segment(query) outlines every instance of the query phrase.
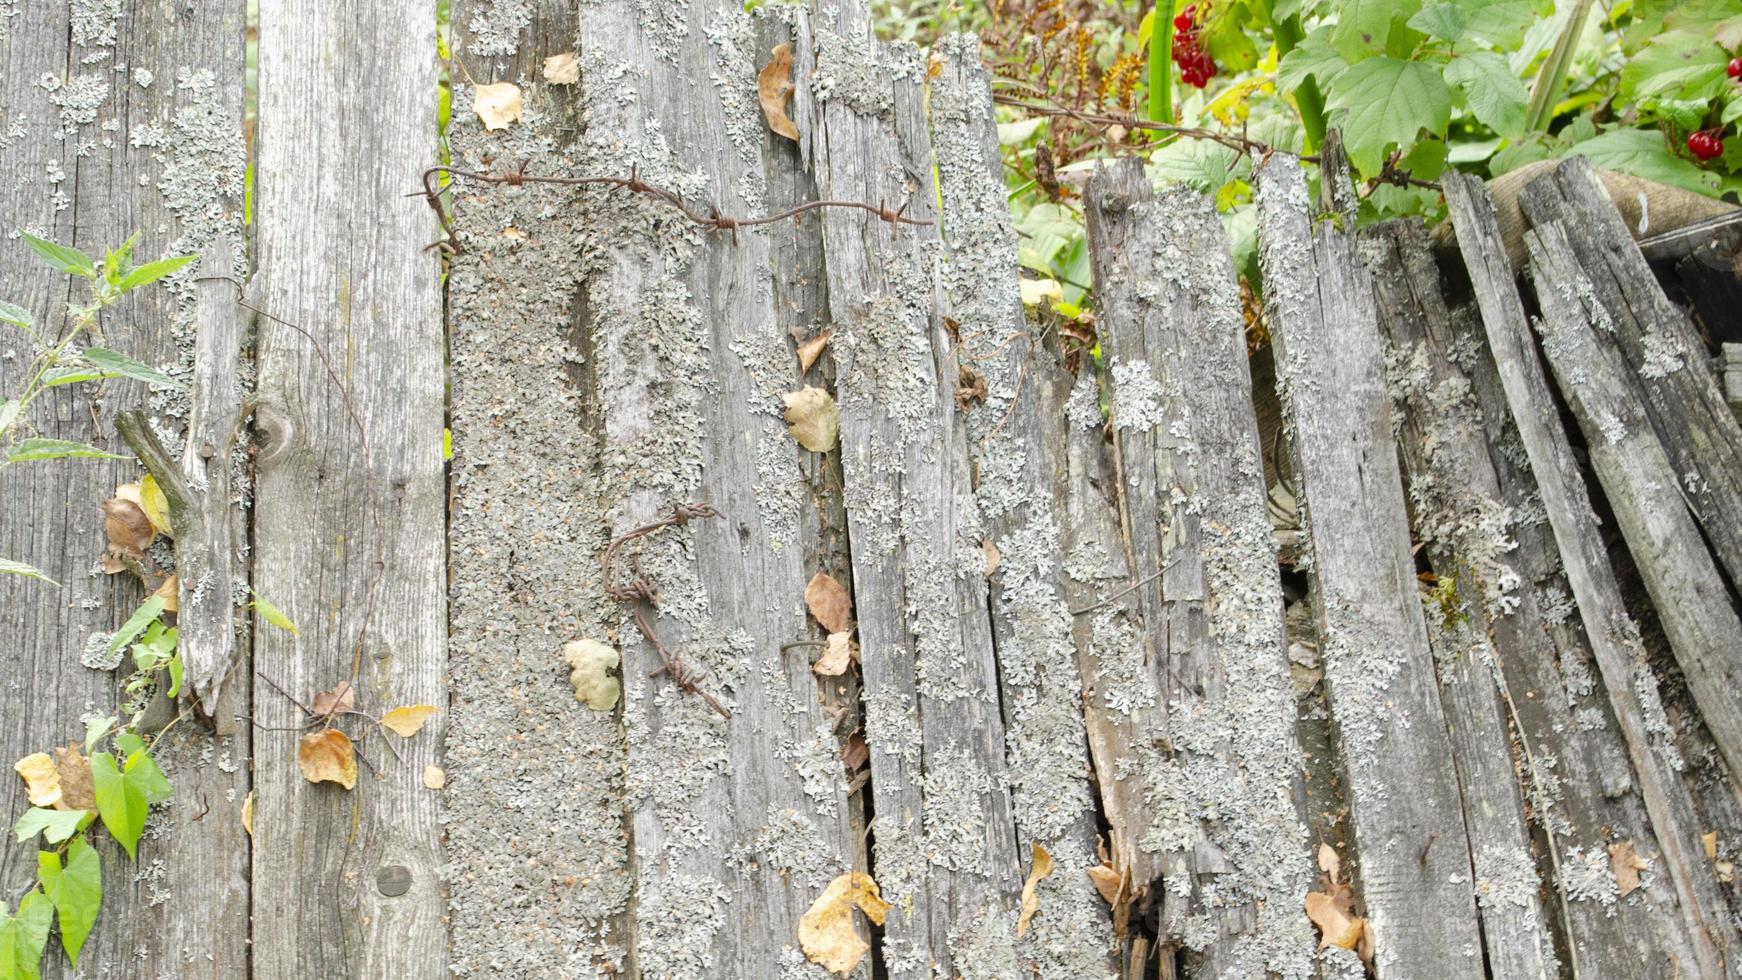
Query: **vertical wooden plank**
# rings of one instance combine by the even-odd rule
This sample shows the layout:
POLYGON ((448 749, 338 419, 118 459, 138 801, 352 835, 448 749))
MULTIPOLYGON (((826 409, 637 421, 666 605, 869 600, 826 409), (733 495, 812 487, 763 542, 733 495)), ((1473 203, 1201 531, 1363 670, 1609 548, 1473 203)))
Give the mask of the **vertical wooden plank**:
POLYGON ((1050 854, 1055 870, 1037 886, 1040 910, 1020 947, 1035 962, 1035 977, 1065 979, 1109 975, 1116 967, 1108 904, 1096 891, 1087 870, 1101 863, 1095 852, 1097 829, 1071 615, 1067 601, 1060 519, 1065 491, 1067 422, 1063 407, 1072 385, 1047 330, 1023 313, 1017 280, 1016 239, 1007 205, 987 71, 976 35, 943 38, 931 57, 941 68, 930 84, 929 106, 947 252, 942 276, 949 313, 956 323, 957 399, 964 412, 976 497, 985 526, 991 609, 1016 827, 1024 856, 1032 861, 1037 846, 1050 854))
POLYGON ((1104 347, 1111 363, 1113 424, 1118 444, 1137 592, 1147 625, 1146 662, 1155 687, 1166 695, 1162 750, 1137 759, 1150 813, 1141 848, 1164 855, 1160 933, 1163 941, 1188 950, 1186 969, 1192 973, 1301 976, 1311 972, 1312 936, 1300 904, 1313 881, 1297 790, 1301 763, 1283 635, 1283 604, 1265 493, 1238 292, 1224 232, 1207 198, 1180 188, 1155 196, 1139 161, 1126 161, 1095 175, 1085 196, 1104 347))
MULTIPOLYGON (((972 495, 967 444, 953 395, 959 383, 950 339, 935 316, 932 229, 890 226, 862 210, 829 209, 822 218, 841 417, 841 446, 864 674, 867 741, 871 752, 875 873, 895 907, 885 924, 883 958, 889 977, 904 980, 933 974, 1016 975, 1016 899, 1021 880, 1012 815, 986 593, 983 533, 972 495)), ((936 220, 921 89, 926 65, 911 45, 880 46, 864 27, 845 26, 824 10, 806 41, 815 57, 809 80, 817 118, 808 143, 820 198, 902 206, 912 219, 936 220)))
MULTIPOLYGON (((1444 183, 1460 249, 1473 283, 1495 371, 1532 472, 1581 618, 1591 626, 1586 633, 1663 856, 1663 869, 1675 888, 1693 961, 1702 976, 1720 976, 1735 936, 1714 878, 1699 854, 1700 827, 1687 792, 1675 775, 1681 761, 1667 741, 1667 729, 1636 626, 1627 615, 1599 533, 1584 480, 1563 429, 1555 424, 1559 414, 1517 293, 1493 205, 1478 178, 1451 174, 1444 183)), ((1595 868, 1593 899, 1610 893, 1600 867, 1595 868)), ((1493 415, 1495 398, 1486 394, 1484 410, 1493 415)))
MULTIPOLYGON (((20 228, 98 255, 138 231, 137 259, 203 253, 222 234, 241 241, 243 4, 180 6, 81 3, 10 5, 0 20, 0 194, 0 297, 30 309, 40 330, 59 333, 67 301, 85 302, 85 289, 41 264, 14 234, 20 228)), ((144 597, 129 575, 104 576, 94 568, 104 542, 100 504, 122 482, 137 480, 143 471, 130 459, 21 463, 0 474, 0 556, 43 567, 61 586, 0 575, 0 606, 8 616, 8 682, 0 690, 0 714, 14 721, 0 735, 0 754, 9 760, 81 739, 82 717, 115 714, 122 708, 118 675, 81 665, 87 650, 123 621, 144 597)), ((105 907, 83 952, 82 970, 217 977, 241 975, 246 969, 248 898, 246 843, 237 817, 249 786, 247 733, 215 740, 190 718, 154 751, 177 789, 176 800, 154 808, 136 864, 114 845, 103 844, 105 907)), ((25 417, 33 435, 92 443, 126 455, 126 445, 110 431, 117 413, 143 409, 161 438, 191 471, 201 467, 198 413, 236 364, 233 345, 224 364, 205 364, 200 355, 216 349, 212 317, 234 319, 233 289, 221 283, 196 287, 194 276, 238 272, 208 253, 206 261, 124 299, 102 320, 103 343, 193 384, 191 393, 120 380, 56 388, 25 417)), ((194 581, 183 597, 188 623, 206 623, 213 642, 231 638, 233 608, 228 584, 194 596, 194 581)), ((0 397, 19 393, 32 353, 25 337, 4 326, 0 351, 0 397)), ((9 909, 36 868, 34 847, 0 848, 0 875, 9 909)), ((11 821, 26 805, 18 780, 0 784, 0 810, 11 821)), ((56 944, 45 961, 46 977, 70 974, 56 944)), ((229 494, 215 489, 201 499, 225 511, 229 494)), ((237 708, 227 703, 217 715, 234 732, 237 708)), ((166 541, 153 559, 171 567, 175 556, 166 541)), ((230 456, 217 453, 213 466, 229 469, 230 456)), ((183 647, 192 656, 205 645, 196 640, 183 647)))
MULTIPOLYGON (((599 485, 613 536, 658 523, 680 506, 707 503, 721 516, 692 518, 630 541, 611 579, 619 587, 643 572, 658 590, 657 604, 630 599, 612 616, 623 657, 623 715, 628 734, 626 783, 635 889, 631 971, 647 977, 821 976, 798 947, 799 919, 832 879, 854 868, 856 846, 842 764, 840 683, 813 675, 804 589, 817 568, 806 548, 817 539, 805 470, 818 464, 786 431, 781 395, 803 387, 788 333, 781 328, 771 276, 775 235, 760 227, 708 233, 661 199, 600 187, 584 196, 582 321, 603 424, 599 485), (636 623, 638 616, 697 679, 692 693, 657 671, 666 661, 636 623)), ((728 0, 653 7, 614 4, 580 8, 580 31, 587 132, 580 160, 587 173, 639 178, 683 196, 700 213, 759 216, 768 206, 770 166, 789 168, 796 158, 767 131, 754 95, 757 71, 766 60, 752 17, 728 0)), ((868 957, 854 975, 870 976, 868 957)), ((817 275, 813 254, 803 274, 817 275)))
MULTIPOLYGON (((577 702, 563 659, 564 644, 584 638, 609 640, 618 610, 604 595, 598 559, 608 538, 597 475, 601 428, 593 362, 580 329, 584 216, 571 189, 546 186, 496 187, 458 178, 450 205, 460 252, 450 258, 447 301, 453 447, 449 512, 451 702, 442 799, 454 974, 465 976, 607 975, 626 966, 630 878, 623 816, 625 744, 615 711, 593 711, 577 702)), ((543 71, 544 58, 576 50, 576 5, 546 1, 530 9, 470 0, 453 6, 454 52, 478 83, 511 80, 523 86, 524 118, 505 130, 488 132, 471 108, 471 87, 456 67, 456 109, 446 134, 455 167, 481 173, 525 165, 529 173, 569 177, 579 172, 581 105, 579 86, 551 84, 543 71)))
POLYGON ((1471 882, 1469 844, 1416 583, 1400 476, 1392 437, 1371 282, 1354 255, 1350 235, 1326 226, 1313 229, 1303 175, 1293 158, 1278 154, 1259 166, 1260 252, 1285 414, 1301 485, 1329 693, 1347 780, 1358 856, 1357 893, 1366 904, 1380 975, 1480 977, 1484 974, 1471 882))
MULTIPOLYGON (((434 156, 433 20, 429 6, 407 0, 363 5, 301 0, 262 5, 260 15, 258 148, 255 189, 259 305, 300 330, 273 321, 260 324, 259 454, 255 546, 257 589, 285 609, 301 628, 300 636, 264 627, 256 633, 256 667, 265 678, 306 703, 316 692, 354 681, 357 709, 376 715, 397 705, 447 705, 443 442, 443 356, 439 264, 431 250, 437 227, 425 204, 405 197, 434 156)), ((295 731, 260 731, 256 755, 253 970, 259 977, 436 977, 447 975, 436 795, 422 784, 423 768, 436 762, 445 720, 439 717, 388 752, 378 731, 358 742, 369 761, 353 790, 305 781, 298 770, 295 731)), ((256 686, 255 717, 266 727, 294 726, 306 720, 289 698, 266 684, 256 686)))

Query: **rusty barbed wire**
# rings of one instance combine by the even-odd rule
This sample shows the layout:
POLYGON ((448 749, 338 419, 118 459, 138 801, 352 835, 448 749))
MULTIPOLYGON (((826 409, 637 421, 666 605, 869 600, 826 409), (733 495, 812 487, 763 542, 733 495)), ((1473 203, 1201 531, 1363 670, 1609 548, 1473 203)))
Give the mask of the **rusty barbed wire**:
POLYGON ((423 196, 436 214, 447 237, 447 245, 455 255, 463 251, 441 197, 446 189, 431 182, 440 174, 490 185, 522 186, 528 184, 567 186, 605 185, 650 196, 672 207, 693 223, 711 232, 730 231, 736 245, 738 228, 772 224, 810 211, 828 208, 860 209, 869 212, 890 225, 892 234, 899 225, 930 226, 934 222, 905 216, 909 201, 894 209, 882 201, 875 205, 858 201, 824 200, 807 202, 779 212, 758 217, 740 218, 724 214, 715 205, 709 204, 705 213, 694 210, 679 194, 640 179, 637 166, 632 166, 629 177, 611 175, 562 177, 526 173, 524 162, 519 170, 496 173, 485 173, 446 166, 429 167, 422 175, 423 190, 406 196, 423 196))

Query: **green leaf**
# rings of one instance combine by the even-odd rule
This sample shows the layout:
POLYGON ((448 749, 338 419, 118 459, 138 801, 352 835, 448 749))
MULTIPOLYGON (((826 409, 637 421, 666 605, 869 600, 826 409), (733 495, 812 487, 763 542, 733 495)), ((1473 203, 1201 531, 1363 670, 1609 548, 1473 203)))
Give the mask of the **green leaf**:
POLYGON ((1716 175, 1704 171, 1690 162, 1671 153, 1660 132, 1644 129, 1617 129, 1583 141, 1573 146, 1569 153, 1586 156, 1595 168, 1614 170, 1709 195, 1716 193, 1718 185, 1716 175))
POLYGON ((107 652, 111 657, 141 635, 162 613, 166 604, 162 597, 154 596, 147 599, 129 618, 114 635, 110 642, 107 652))
POLYGON ((1276 75, 1278 84, 1286 92, 1293 94, 1310 78, 1315 78, 1321 87, 1327 86, 1341 73, 1348 68, 1348 62, 1330 43, 1330 27, 1319 27, 1308 35, 1281 59, 1276 75))
POLYGON ((1338 7, 1338 21, 1331 31, 1330 40, 1339 53, 1352 64, 1391 49, 1393 32, 1402 35, 1399 39, 1413 46, 1412 31, 1397 21, 1408 21, 1420 8, 1420 0, 1344 0, 1338 7))
POLYGON ((0 558, 0 574, 7 574, 18 575, 39 580, 52 585, 60 584, 35 567, 21 562, 0 558))
POLYGON ((18 399, 14 398, 0 402, 0 435, 9 429, 21 413, 24 405, 18 399))
POLYGON ((89 381, 105 379, 119 376, 118 374, 84 366, 69 365, 49 369, 43 373, 42 387, 46 388, 89 381))
POLYGON ((8 461, 15 462, 56 459, 74 457, 124 459, 128 457, 107 452, 83 443, 62 440, 39 438, 30 438, 19 441, 8 453, 8 461))
POLYGON ((1477 52, 1454 58, 1444 67, 1444 80, 1464 91, 1469 110, 1478 120, 1503 137, 1516 140, 1525 133, 1526 109, 1529 96, 1522 82, 1512 72, 1507 60, 1501 55, 1491 52, 1477 52))
POLYGON ((1208 140, 1180 139, 1151 154, 1147 175, 1153 183, 1182 183, 1204 193, 1213 193, 1233 179, 1246 177, 1250 171, 1250 161, 1235 149, 1208 140))
POLYGON ((124 848, 131 858, 136 858, 136 846, 143 831, 149 804, 143 786, 123 772, 112 754, 100 751, 91 757, 92 776, 98 811, 106 829, 124 848))
POLYGON ((1649 99, 1641 102, 1641 108, 1655 115, 1660 122, 1668 122, 1675 129, 1683 131, 1693 131, 1701 129, 1709 108, 1709 102, 1699 100, 1649 99))
POLYGON ((193 255, 184 255, 157 260, 135 268, 126 274, 119 283, 119 290, 126 291, 152 283, 185 266, 198 257, 193 255))
POLYGON ((1434 181, 1444 172, 1448 154, 1448 145, 1444 142, 1435 138, 1420 141, 1399 163, 1400 168, 1419 180, 1434 181))
POLYGON ((122 354, 102 348, 93 347, 84 350, 83 356, 101 370, 162 386, 179 389, 184 387, 162 372, 122 354))
POLYGON ((172 798, 174 793, 173 786, 150 754, 142 750, 132 752, 128 757, 125 769, 125 777, 143 790, 147 803, 157 803, 166 801, 172 798))
MULTIPOLYGON (((269 624, 288 631, 296 635, 300 635, 297 627, 285 613, 250 587, 250 592, 254 595, 253 606, 263 619, 269 624)), ((1039 267, 1045 269, 1045 264, 1039 267)))
POLYGON ((39 889, 33 889, 21 899, 15 916, 0 911, 0 980, 38 980, 41 960, 46 947, 53 918, 53 905, 39 889))
POLYGON ((1710 35, 1684 31, 1671 31, 1659 35, 1628 61, 1621 73, 1620 92, 1623 99, 1641 99, 1653 96, 1686 100, 1712 100, 1722 94, 1729 83, 1725 70, 1730 56, 1710 35))
POLYGON ((88 755, 94 747, 96 743, 112 730, 118 721, 116 716, 90 718, 85 722, 86 732, 84 744, 84 751, 88 755))
POLYGON ((14 834, 21 844, 41 832, 49 844, 57 844, 66 840, 78 831, 87 814, 84 810, 57 810, 34 807, 25 812, 14 825, 14 834))
POLYGON ((1522 42, 1525 32, 1537 18, 1532 0, 1452 0, 1430 3, 1408 21, 1409 27, 1454 44, 1467 40, 1481 41, 1505 49, 1514 49, 1522 42))
POLYGON ((170 683, 166 693, 167 697, 174 699, 179 695, 184 675, 184 669, 183 664, 179 656, 172 656, 169 660, 167 666, 170 677, 170 683))
POLYGON ((1231 11, 1225 15, 1213 16, 1202 35, 1202 43, 1223 72, 1233 73, 1250 70, 1257 64, 1259 56, 1256 46, 1246 33, 1243 19, 1231 11))
POLYGON ((1342 123, 1343 137, 1353 165, 1365 175, 1375 175, 1381 170, 1386 149, 1394 143, 1407 150, 1422 129, 1439 137, 1445 133, 1450 118, 1451 96, 1438 70, 1430 64, 1403 61, 1380 55, 1354 64, 1330 86, 1329 108, 1346 110, 1342 123))
POLYGON ((97 272, 92 258, 76 248, 60 245, 54 242, 20 231, 21 236, 32 250, 48 264, 60 271, 85 278, 96 278, 97 272))
POLYGON ((78 967, 79 955, 100 911, 102 895, 101 863, 98 854, 82 836, 74 839, 68 849, 64 867, 58 854, 48 851, 39 852, 39 878, 43 889, 57 913, 62 945, 74 967, 78 967))
POLYGON ((22 307, 6 301, 0 300, 0 321, 10 323, 27 328, 31 327, 33 322, 30 312, 22 307))

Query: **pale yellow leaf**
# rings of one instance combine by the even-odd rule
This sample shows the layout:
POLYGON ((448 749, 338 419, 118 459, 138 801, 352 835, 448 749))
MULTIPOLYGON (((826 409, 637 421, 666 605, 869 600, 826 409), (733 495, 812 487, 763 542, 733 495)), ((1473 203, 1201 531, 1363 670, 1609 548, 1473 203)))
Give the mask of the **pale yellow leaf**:
POLYGON ((800 391, 784 394, 785 419, 793 436, 805 449, 815 452, 827 452, 835 449, 839 431, 839 408, 833 396, 823 389, 812 386, 807 386, 800 391))
POLYGON ((1338 883, 1340 868, 1340 858, 1336 851, 1327 844, 1321 843, 1317 854, 1318 866, 1325 873, 1332 884, 1338 883))
POLYGON ((1038 891, 1039 882, 1053 873, 1054 863, 1049 852, 1040 843, 1033 843, 1031 870, 1025 881, 1021 894, 1021 907, 1016 931, 1019 938, 1024 936, 1030 927, 1033 917, 1038 913, 1040 906, 1038 891))
POLYGON ((438 713, 440 709, 430 705, 414 705, 395 708, 387 712, 382 719, 382 726, 403 737, 409 738, 420 731, 427 719, 438 713))
POLYGON ((608 672, 620 664, 620 656, 617 650, 606 644, 590 639, 581 639, 565 643, 563 657, 571 669, 570 680, 577 701, 596 711, 610 711, 617 703, 621 690, 619 680, 608 672))
POLYGON ((547 57, 543 64, 543 74, 546 82, 555 85, 569 85, 579 82, 580 72, 577 52, 565 52, 547 57))
POLYGON ((432 790, 440 790, 445 787, 446 777, 445 772, 441 767, 433 765, 426 765, 423 771, 422 780, 425 787, 432 790))
POLYGON ((355 787, 358 771, 354 747, 347 735, 336 729, 325 729, 302 737, 299 742, 298 761, 301 772, 309 782, 334 781, 348 790, 355 787))
POLYGON ((147 473, 141 480, 139 484, 140 499, 139 504, 155 531, 170 537, 174 537, 170 521, 167 498, 153 477, 147 473))
POLYGON ((253 832, 252 828, 254 804, 252 790, 246 795, 241 812, 241 822, 248 836, 252 839, 253 832))
POLYGON ((34 807, 54 808, 63 795, 58 768, 53 758, 46 753, 39 752, 26 756, 15 763, 15 770, 24 780, 27 790, 27 798, 34 807))
POLYGON ((1026 306, 1038 306, 1045 302, 1062 302, 1064 297, 1062 286, 1055 280, 1049 278, 1043 279, 1032 279, 1022 278, 1020 282, 1021 302, 1026 306))
POLYGON ((1717 847, 1718 839, 1718 835, 1716 831, 1706 833, 1701 835, 1701 841, 1705 852, 1708 859, 1716 859, 1718 852, 1717 847))
POLYGON ((813 672, 819 675, 830 676, 839 676, 846 671, 853 657, 853 645, 847 632, 831 633, 826 642, 824 653, 813 666, 813 672))
POLYGON ((853 909, 858 907, 872 923, 882 925, 890 905, 881 897, 875 880, 863 872, 855 871, 835 878, 802 916, 799 926, 800 945, 807 958, 834 973, 844 975, 851 972, 862 960, 869 947, 854 928, 853 909))
POLYGON ((521 90, 511 82, 497 82, 491 84, 475 86, 473 108, 487 130, 502 130, 522 117, 521 90))
POLYGON ((1332 945, 1353 951, 1362 938, 1365 928, 1364 919, 1351 915, 1347 896, 1311 892, 1306 896, 1305 905, 1308 916, 1321 932, 1320 950, 1332 945))

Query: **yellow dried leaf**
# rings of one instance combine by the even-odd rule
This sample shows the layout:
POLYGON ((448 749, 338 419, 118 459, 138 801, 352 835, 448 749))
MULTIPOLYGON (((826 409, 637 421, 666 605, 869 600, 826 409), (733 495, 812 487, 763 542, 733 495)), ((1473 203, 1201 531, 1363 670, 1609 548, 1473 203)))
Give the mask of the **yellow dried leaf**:
POLYGON ((80 751, 79 743, 75 741, 64 748, 55 748, 56 766, 62 798, 54 804, 55 809, 95 811, 97 807, 90 764, 80 751))
POLYGON ((252 828, 254 804, 252 790, 246 795, 241 812, 241 821, 245 831, 252 840, 253 833, 252 828))
POLYGON ((546 82, 555 85, 565 85, 574 84, 579 81, 580 71, 577 52, 566 52, 547 57, 543 64, 543 74, 546 82))
POLYGON ((153 477, 147 473, 139 483, 139 504, 155 531, 169 537, 173 537, 173 531, 169 519, 167 498, 153 477))
POLYGON ((1048 851, 1038 843, 1033 843, 1032 848, 1032 859, 1031 870, 1025 881, 1021 894, 1021 907, 1016 931, 1019 938, 1023 937, 1030 927, 1032 919, 1039 911, 1039 899, 1038 890, 1039 882, 1053 873, 1054 863, 1048 851))
POLYGON ((809 371, 827 346, 832 336, 832 329, 825 329, 822 333, 800 344, 797 348, 797 352, 801 367, 801 373, 809 371))
POLYGON ((301 772, 309 782, 334 781, 349 790, 355 787, 358 771, 354 747, 351 741, 343 732, 336 729, 325 729, 302 737, 299 744, 298 761, 301 772))
POLYGON ((491 84, 475 86, 472 108, 487 129, 493 131, 505 128, 522 117, 521 90, 511 82, 497 82, 491 84))
POLYGON ((608 711, 615 707, 621 692, 620 682, 608 672, 621 662, 618 651, 606 644, 590 639, 581 639, 566 643, 562 653, 571 670, 570 680, 577 701, 596 711, 608 711))
POLYGON ((46 808, 53 807, 61 800, 63 792, 60 784, 58 767, 48 754, 39 752, 27 756, 15 763, 15 770, 23 779, 27 788, 27 798, 33 806, 46 808))
POLYGON ((429 705, 414 705, 395 708, 385 714, 382 719, 382 726, 403 737, 409 738, 420 731, 427 719, 439 713, 439 708, 429 705))
POLYGON ((171 575, 167 578, 153 594, 153 597, 160 598, 164 601, 164 612, 175 613, 179 611, 179 577, 171 575))
POLYGON ((1632 841, 1621 841, 1608 846, 1612 869, 1617 881, 1620 897, 1625 897, 1640 886, 1640 871, 1649 868, 1649 862, 1636 853, 1632 841))
POLYGON ((423 771, 422 778, 423 785, 427 788, 433 790, 440 790, 444 788, 446 780, 445 772, 441 767, 433 765, 426 765, 423 771))
POLYGON ((799 926, 799 938, 801 947, 808 959, 837 974, 846 975, 859 964, 869 947, 854 928, 853 909, 858 907, 872 923, 882 925, 890 904, 881 898, 875 880, 863 872, 855 871, 835 878, 802 916, 799 926))
POLYGON ((1701 835, 1701 841, 1705 852, 1708 859, 1716 859, 1718 851, 1717 849, 1718 835, 1716 831, 1706 833, 1701 835))
POLYGON ((787 114, 785 104, 794 87, 791 77, 792 69, 792 45, 784 42, 771 50, 772 58, 758 74, 758 95, 769 128, 774 132, 796 142, 801 138, 796 126, 787 114))
POLYGON ((782 395, 786 406, 785 419, 793 436, 805 449, 815 452, 827 452, 835 449, 839 431, 839 408, 833 396, 823 389, 807 385, 803 390, 782 395))
POLYGON ((313 699, 313 710, 318 715, 326 716, 355 709, 355 691, 353 686, 347 681, 339 684, 329 691, 317 693, 313 699))
POLYGON ((1365 919, 1350 915, 1347 897, 1311 892, 1306 896, 1305 905, 1308 916, 1321 932, 1320 950, 1333 945, 1346 949, 1354 950, 1362 938, 1365 927, 1365 919))
POLYGON ((1123 876, 1106 863, 1087 868, 1087 873, 1097 891, 1110 906, 1116 904, 1120 898, 1123 876))
POLYGON ((807 584, 805 591, 806 606, 820 625, 830 634, 846 632, 850 629, 853 609, 852 602, 847 590, 837 579, 825 572, 818 571, 807 584))
POLYGON ((839 676, 846 671, 853 657, 853 645, 847 632, 831 633, 826 642, 824 653, 813 666, 813 672, 819 675, 830 676, 839 676))
POLYGON ((1340 870, 1340 858, 1336 851, 1327 844, 1321 843, 1317 854, 1318 866, 1328 877, 1331 884, 1338 884, 1340 870))

